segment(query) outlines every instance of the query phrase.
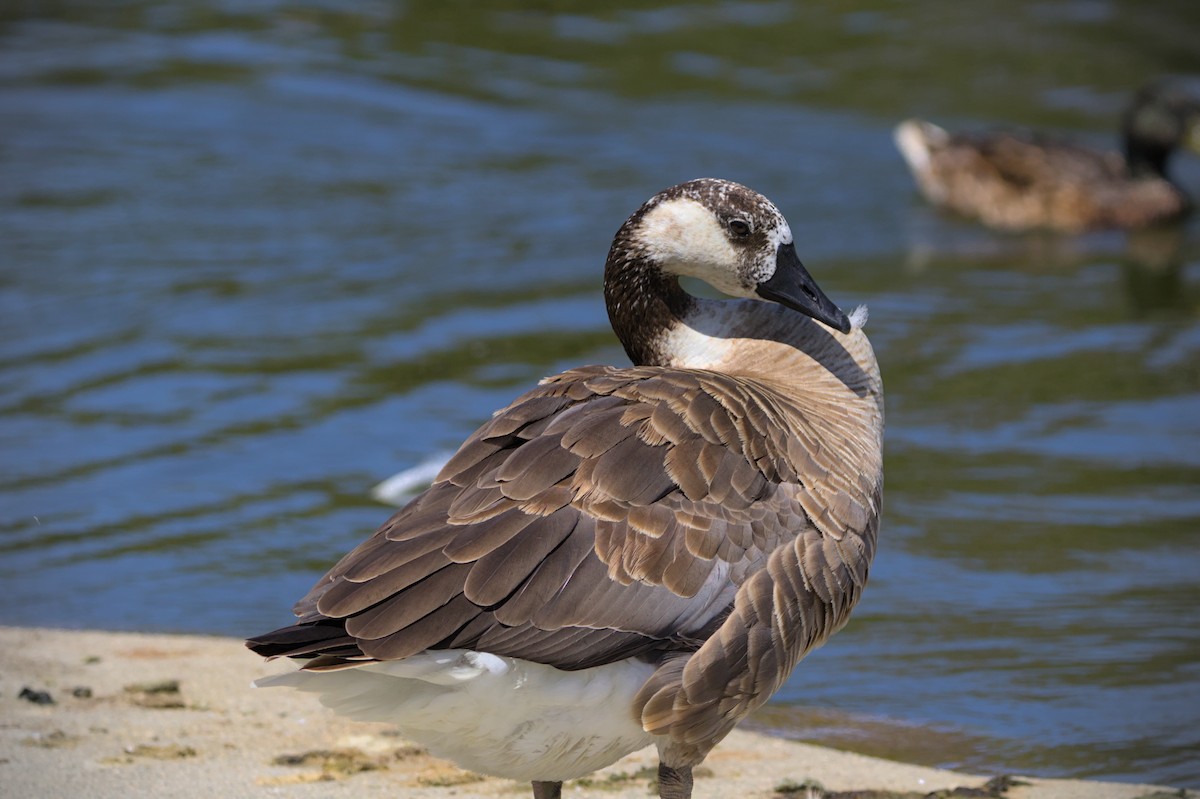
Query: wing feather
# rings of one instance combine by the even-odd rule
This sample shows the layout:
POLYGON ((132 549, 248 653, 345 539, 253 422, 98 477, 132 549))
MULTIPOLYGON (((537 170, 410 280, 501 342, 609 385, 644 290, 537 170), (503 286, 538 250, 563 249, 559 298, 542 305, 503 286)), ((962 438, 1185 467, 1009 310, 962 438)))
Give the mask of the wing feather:
POLYGON ((573 474, 578 466, 580 458, 562 446, 560 437, 544 434, 514 450, 496 472, 494 478, 506 497, 516 500, 529 500, 573 474))
POLYGON ((580 515, 575 526, 562 543, 541 561, 531 575, 503 605, 495 609, 496 618, 502 625, 516 626, 533 619, 534 615, 560 593, 571 577, 586 559, 595 556, 595 519, 580 515))
MULTIPOLYGON (((571 533, 576 525, 578 513, 572 509, 560 509, 539 523, 538 535, 523 538, 515 536, 503 544, 492 548, 473 562, 462 590, 471 601, 482 607, 491 607, 499 604, 529 580, 535 570, 571 533)), ((530 522, 536 517, 525 516, 530 522)))
MULTIPOLYGON (((761 586, 769 556, 804 532, 819 536, 809 516, 827 510, 823 525, 858 524, 865 514, 850 491, 784 480, 807 471, 825 478, 828 458, 785 399, 747 380, 710 373, 647 367, 627 369, 587 367, 550 378, 486 422, 444 467, 436 483, 330 571, 298 606, 304 610, 300 625, 255 639, 274 654, 317 655, 314 665, 327 669, 357 658, 393 659, 431 648, 468 646, 567 668, 579 668, 652 652, 664 663, 642 712, 645 725, 681 725, 690 712, 679 710, 679 679, 705 703, 733 703, 712 675, 671 654, 706 653, 732 673, 775 668, 779 632, 771 623, 771 591, 761 586), (755 621, 747 635, 730 634, 731 610, 755 621), (833 495, 833 511, 818 505, 833 495)), ((833 562, 848 570, 861 552, 835 547, 804 552, 814 568, 833 562)), ((842 585, 811 582, 779 584, 829 598, 842 585)))
POLYGON ((346 618, 346 632, 355 638, 375 640, 389 636, 411 625, 434 612, 462 593, 462 585, 470 566, 449 563, 440 569, 392 594, 382 601, 346 618))
POLYGON ((447 558, 459 563, 471 563, 505 545, 537 521, 539 517, 528 514, 510 502, 503 501, 503 511, 487 519, 469 524, 457 526, 458 533, 453 542, 445 546, 442 551, 447 558))
POLYGON ((479 608, 460 593, 450 601, 412 623, 381 639, 357 639, 362 652, 368 657, 377 660, 391 660, 405 658, 436 646, 451 636, 479 614, 479 608))
POLYGON ((449 565, 451 561, 441 549, 436 549, 379 575, 361 582, 348 579, 342 576, 332 579, 317 599, 316 608, 320 613, 332 618, 350 617, 392 597, 449 565))

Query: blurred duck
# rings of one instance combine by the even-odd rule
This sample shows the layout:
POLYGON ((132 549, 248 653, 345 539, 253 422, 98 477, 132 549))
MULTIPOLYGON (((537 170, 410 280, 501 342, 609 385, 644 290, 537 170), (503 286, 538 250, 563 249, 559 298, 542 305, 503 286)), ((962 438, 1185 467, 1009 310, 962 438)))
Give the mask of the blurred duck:
POLYGON ((1056 138, 1029 132, 951 133, 929 122, 911 118, 896 127, 894 138, 922 194, 931 204, 977 220, 993 228, 1011 231, 1045 229, 1071 233, 1104 228, 1137 229, 1177 219, 1189 211, 1189 197, 1166 176, 1169 155, 1181 145, 1200 153, 1200 100, 1165 81, 1155 81, 1138 91, 1122 119, 1123 155, 1113 151, 1098 151, 1056 138))

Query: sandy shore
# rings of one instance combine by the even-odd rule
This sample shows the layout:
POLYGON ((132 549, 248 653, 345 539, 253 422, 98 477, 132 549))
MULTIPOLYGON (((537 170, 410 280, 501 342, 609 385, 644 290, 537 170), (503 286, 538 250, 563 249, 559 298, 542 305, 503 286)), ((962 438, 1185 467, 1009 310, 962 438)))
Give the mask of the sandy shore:
MULTIPOLYGON (((236 640, 205 637, 69 631, 0 627, 0 781, 6 796, 112 799, 134 796, 175 797, 523 797, 529 795, 527 785, 471 774, 427 755, 384 726, 339 721, 311 696, 288 690, 253 690, 251 680, 291 666, 262 663, 236 640), (47 692, 52 703, 36 703, 37 692, 47 692)), ((708 758, 696 781, 696 799, 719 797, 816 797, 796 786, 814 779, 831 798, 849 790, 856 799, 909 799, 958 787, 979 788, 992 776, 969 775, 894 762, 736 731, 708 758)), ((1028 784, 984 793, 936 795, 1004 796, 1008 799, 1161 799, 1186 795, 1160 786, 1031 779, 1028 784)), ((649 795, 646 768, 656 763, 653 748, 632 755, 592 778, 568 784, 565 796, 643 799, 649 795)))

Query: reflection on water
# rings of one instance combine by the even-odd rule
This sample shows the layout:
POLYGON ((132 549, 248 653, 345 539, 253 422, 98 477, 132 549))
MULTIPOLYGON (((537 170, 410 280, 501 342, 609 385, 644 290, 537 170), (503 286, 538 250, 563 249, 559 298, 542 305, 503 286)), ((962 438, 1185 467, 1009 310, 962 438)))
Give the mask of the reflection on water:
MULTIPOLYGON (((220 2, 48 4, 38 18, 0 11, 0 575, 5 623, 246 633, 286 622, 288 604, 389 512, 367 496, 378 480, 456 445, 493 410, 540 376, 579 363, 625 361, 605 321, 598 280, 612 232, 645 196, 685 178, 720 174, 762 189, 788 213, 806 264, 839 303, 867 302, 888 394, 887 512, 873 581, 850 627, 803 664, 759 725, 870 752, 968 768, 1200 784, 1198 582, 1200 511, 1200 247, 1196 224, 1148 237, 1000 238, 920 204, 889 136, 901 116, 1072 128, 1093 142, 1113 141, 1113 117, 1129 87, 1158 72, 1197 72, 1197 4, 1110 2, 939 4, 615 3, 596 13, 528 12, 521 3, 369 5, 362 10, 268 2, 247 10, 220 2)), ((1200 165, 1182 159, 1178 175, 1200 192, 1200 165)))

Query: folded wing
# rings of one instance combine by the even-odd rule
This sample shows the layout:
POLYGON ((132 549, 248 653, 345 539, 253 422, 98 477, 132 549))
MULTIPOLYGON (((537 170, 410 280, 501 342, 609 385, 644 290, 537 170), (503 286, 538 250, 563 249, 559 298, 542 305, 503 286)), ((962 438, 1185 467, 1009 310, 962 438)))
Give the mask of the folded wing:
POLYGON ((695 651, 726 620, 739 587, 765 564, 771 551, 812 526, 802 504, 804 493, 779 398, 735 377, 676 369, 588 367, 565 373, 518 398, 475 433, 444 468, 435 483, 342 560, 296 605, 299 623, 252 641, 259 653, 309 658, 306 668, 335 668, 369 660, 399 659, 430 648, 471 648, 574 670, 642 654, 695 651))

